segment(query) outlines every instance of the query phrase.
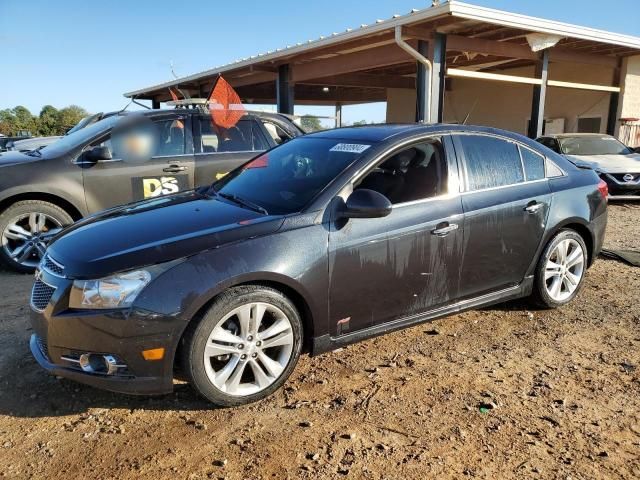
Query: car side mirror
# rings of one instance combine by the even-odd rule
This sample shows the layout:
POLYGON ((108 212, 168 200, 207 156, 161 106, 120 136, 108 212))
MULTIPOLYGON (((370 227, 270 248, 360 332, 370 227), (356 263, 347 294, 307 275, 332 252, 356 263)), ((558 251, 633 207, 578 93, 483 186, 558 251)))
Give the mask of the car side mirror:
POLYGON ((352 192, 350 196, 348 197, 341 215, 346 218, 380 218, 388 216, 392 210, 392 205, 389 199, 380 193, 373 190, 365 189, 359 189, 352 192))
POLYGON ((85 152, 84 156, 86 160, 93 162, 97 162, 103 160, 111 160, 112 158, 111 150, 106 146, 100 145, 91 148, 85 152))

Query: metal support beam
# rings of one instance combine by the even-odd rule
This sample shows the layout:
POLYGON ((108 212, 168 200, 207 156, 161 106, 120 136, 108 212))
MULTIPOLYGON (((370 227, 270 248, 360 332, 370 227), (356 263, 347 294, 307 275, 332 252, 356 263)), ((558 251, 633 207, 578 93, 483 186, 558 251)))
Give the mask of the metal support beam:
POLYGON ((549 49, 545 49, 542 53, 540 61, 536 65, 536 78, 540 78, 540 84, 533 87, 533 92, 531 116, 528 134, 529 138, 537 138, 543 134, 545 107, 546 93, 548 78, 549 54, 549 49))
POLYGON ((289 64, 279 66, 278 71, 278 76, 276 86, 276 91, 277 109, 279 113, 290 114, 294 114, 294 86, 291 80, 291 68, 289 64))
MULTIPOLYGON (((613 136, 616 135, 620 95, 620 91, 610 93, 609 108, 607 122, 606 133, 613 136)), ((618 68, 614 69, 613 80, 613 85, 620 88, 621 72, 621 62, 619 62, 618 68)))
POLYGON ((160 109, 160 101, 155 99, 152 99, 152 109, 160 109))
MULTIPOLYGON (((430 107, 427 98, 426 84, 427 68, 423 63, 417 61, 416 64, 417 71, 416 80, 416 107, 415 122, 425 122, 427 115, 427 111, 430 107)), ((422 55, 426 57, 429 55, 429 45, 427 41, 423 40, 418 41, 417 51, 422 55)))
POLYGON ((433 43, 432 66, 433 64, 432 77, 431 114, 432 121, 436 123, 443 123, 445 88, 446 66, 447 37, 445 33, 436 33, 433 43))
POLYGON ((338 102, 335 106, 335 127, 339 129, 342 125, 342 104, 338 102))

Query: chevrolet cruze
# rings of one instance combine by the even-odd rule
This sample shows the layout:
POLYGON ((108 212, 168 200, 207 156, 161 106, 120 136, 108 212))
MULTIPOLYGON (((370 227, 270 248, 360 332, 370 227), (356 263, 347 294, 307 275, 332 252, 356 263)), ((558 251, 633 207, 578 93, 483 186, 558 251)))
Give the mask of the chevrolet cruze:
POLYGON ((296 138, 250 160, 210 186, 111 209, 73 224, 54 238, 36 272, 31 299, 33 335, 29 346, 38 363, 50 373, 113 391, 141 394, 160 394, 172 391, 174 378, 186 378, 200 394, 219 406, 235 406, 259 400, 277 390, 292 372, 302 351, 315 355, 358 341, 453 313, 529 295, 544 307, 560 307, 573 299, 581 288, 588 268, 601 249, 607 218, 607 187, 593 170, 580 168, 540 144, 516 134, 481 127, 436 125, 387 125, 332 130, 296 138))

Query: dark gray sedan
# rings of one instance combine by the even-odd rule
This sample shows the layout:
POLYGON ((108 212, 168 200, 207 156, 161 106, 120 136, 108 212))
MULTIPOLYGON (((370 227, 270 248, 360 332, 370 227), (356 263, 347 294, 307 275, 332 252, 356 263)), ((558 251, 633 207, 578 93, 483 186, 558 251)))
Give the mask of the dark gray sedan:
POLYGON ((55 238, 37 272, 31 300, 33 329, 31 349, 38 362, 53 374, 111 390, 142 394, 171 392, 175 372, 187 378, 202 395, 218 405, 240 405, 265 397, 281 386, 292 371, 303 349, 315 355, 350 343, 460 311, 527 296, 546 307, 559 307, 574 299, 583 284, 587 269, 601 249, 607 218, 607 187, 592 170, 579 169, 561 156, 524 137, 498 130, 464 126, 395 125, 340 129, 299 137, 249 161, 209 187, 117 208, 77 223, 55 238))

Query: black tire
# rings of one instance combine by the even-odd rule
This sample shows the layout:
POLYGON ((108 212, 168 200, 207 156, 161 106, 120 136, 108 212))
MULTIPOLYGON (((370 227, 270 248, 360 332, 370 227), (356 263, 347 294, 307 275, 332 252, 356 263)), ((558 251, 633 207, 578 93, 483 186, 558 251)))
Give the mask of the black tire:
POLYGON ((232 407, 248 404, 265 398, 281 387, 295 368, 301 352, 303 341, 303 333, 302 322, 299 313, 293 303, 280 291, 260 285, 247 285, 232 288, 217 297, 213 303, 200 319, 194 319, 188 327, 181 340, 179 351, 179 360, 182 372, 188 382, 205 398, 217 406, 226 407, 232 407), (272 305, 279 309, 287 316, 290 321, 293 339, 293 346, 290 358, 286 366, 280 375, 271 385, 256 393, 242 396, 236 395, 229 395, 214 385, 207 375, 205 368, 204 351, 210 334, 221 319, 238 307, 252 302, 260 302, 272 305))
MULTIPOLYGON (((62 226, 66 226, 74 222, 70 214, 60 207, 54 204, 45 201, 37 200, 24 200, 15 203, 3 211, 0 215, 0 238, 2 238, 6 228, 10 225, 15 218, 23 215, 27 215, 31 213, 40 213, 49 216, 62 226)), ((7 268, 14 271, 22 273, 31 273, 35 270, 35 266, 31 266, 25 265, 13 259, 5 249, 4 240, 0 250, 0 263, 7 268)), ((31 263, 36 260, 36 257, 32 257, 31 263)))
POLYGON ((582 288, 586 272, 588 257, 588 250, 582 236, 574 230, 568 229, 563 229, 556 234, 547 244, 540 258, 536 267, 533 291, 531 298, 539 307, 550 309, 558 308, 572 301, 582 288), (579 244, 582 249, 584 260, 584 268, 579 282, 576 289, 565 299, 558 301, 550 296, 546 285, 545 274, 546 266, 554 250, 559 243, 568 239, 574 240, 579 244))

